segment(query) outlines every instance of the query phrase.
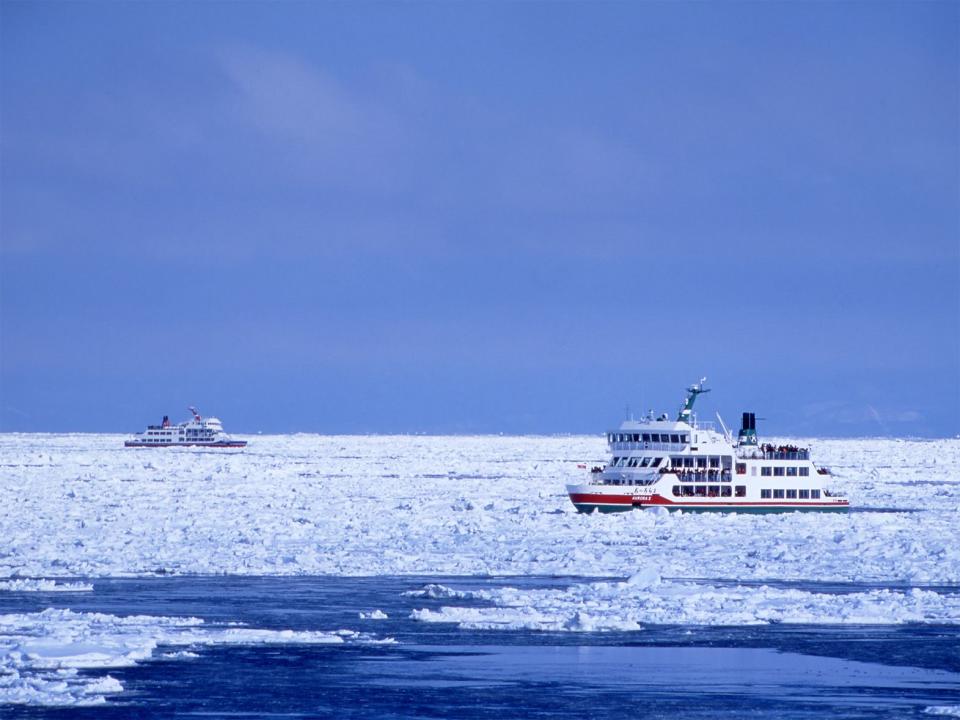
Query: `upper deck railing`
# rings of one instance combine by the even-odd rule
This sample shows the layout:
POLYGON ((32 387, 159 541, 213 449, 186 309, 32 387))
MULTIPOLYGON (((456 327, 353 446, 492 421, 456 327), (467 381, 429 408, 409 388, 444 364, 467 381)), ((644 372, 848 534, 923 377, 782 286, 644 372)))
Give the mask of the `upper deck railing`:
POLYGON ((809 449, 783 450, 765 450, 755 447, 747 449, 741 447, 737 452, 737 457, 745 459, 787 460, 809 460, 809 449))

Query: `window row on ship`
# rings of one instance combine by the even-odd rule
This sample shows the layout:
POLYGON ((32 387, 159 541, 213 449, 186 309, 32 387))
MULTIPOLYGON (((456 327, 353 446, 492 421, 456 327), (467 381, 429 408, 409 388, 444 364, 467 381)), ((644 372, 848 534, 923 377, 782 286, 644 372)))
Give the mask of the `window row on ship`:
MULTIPOLYGON (((732 482, 732 477, 728 471, 711 470, 709 471, 687 471, 682 470, 669 470, 674 473, 679 481, 684 483, 711 482, 732 482)), ((641 485, 649 485, 654 484, 658 481, 659 477, 649 478, 630 478, 622 477, 615 477, 604 480, 605 484, 611 484, 618 485, 622 484, 641 485)), ((668 472, 665 467, 661 472, 668 472)))
POLYGON ((686 486, 674 485, 672 489, 673 495, 679 497, 746 497, 746 486, 724 486, 710 485, 686 486))
POLYGON ((185 430, 177 428, 170 428, 166 429, 149 430, 144 434, 149 435, 169 435, 186 432, 188 434, 212 434, 213 430, 208 428, 198 429, 187 429, 185 430))
MULTIPOLYGON (((670 467, 674 469, 721 469, 729 471, 733 463, 729 456, 670 456, 669 461, 670 467)), ((658 456, 613 456, 608 467, 613 468, 657 468, 665 458, 658 456)), ((770 466, 760 466, 760 475, 766 477, 777 477, 810 476, 810 465, 770 466)), ((746 463, 736 463, 736 474, 745 476, 747 467, 746 463)), ((756 476, 756 465, 752 469, 752 474, 756 476)))
POLYGON ((820 499, 821 495, 820 489, 791 489, 776 488, 772 489, 761 489, 761 499, 820 499))
MULTIPOLYGON (((165 437, 167 438, 172 437, 178 434, 183 434, 183 431, 171 430, 167 431, 148 431, 144 434, 148 437, 165 437)), ((188 436, 199 435, 213 435, 213 430, 187 430, 186 433, 188 436)))
MULTIPOLYGON (((686 456, 680 457, 674 456, 669 458, 669 464, 660 465, 668 458, 656 456, 652 457, 642 456, 614 456, 607 468, 620 469, 646 469, 660 468, 660 472, 676 472, 683 475, 699 476, 706 475, 710 479, 719 478, 724 481, 729 480, 731 459, 725 456, 710 456, 698 457, 686 456)), ((810 467, 806 465, 799 466, 760 466, 761 477, 810 477, 810 467)), ((746 463, 736 463, 736 475, 746 475, 746 463)), ((696 481, 682 476, 682 480, 691 482, 696 481)), ((752 467, 752 475, 756 475, 756 467, 752 467)))
MULTIPOLYGON (((670 466, 676 468, 709 468, 718 469, 722 467, 729 470, 732 464, 732 459, 727 456, 703 456, 699 457, 687 456, 680 457, 670 456, 670 466)), ((614 456, 608 467, 629 468, 639 467, 644 468, 649 467, 653 468, 658 467, 665 458, 660 456, 614 456)))
MULTIPOLYGON (((695 486, 685 485, 673 485, 672 490, 672 495, 679 497, 746 497, 746 486, 737 486, 699 485, 695 486)), ((821 489, 789 489, 777 488, 775 489, 761 489, 760 494, 761 499, 788 499, 817 500, 821 499, 821 489)))
POLYGON ((150 437, 142 438, 140 442, 155 443, 162 443, 187 440, 213 440, 209 437, 205 438, 196 438, 190 437, 186 438, 173 436, 157 437, 150 437))
POLYGON ((689 444, 689 433, 608 433, 607 438, 609 443, 636 443, 645 442, 683 444, 689 444))

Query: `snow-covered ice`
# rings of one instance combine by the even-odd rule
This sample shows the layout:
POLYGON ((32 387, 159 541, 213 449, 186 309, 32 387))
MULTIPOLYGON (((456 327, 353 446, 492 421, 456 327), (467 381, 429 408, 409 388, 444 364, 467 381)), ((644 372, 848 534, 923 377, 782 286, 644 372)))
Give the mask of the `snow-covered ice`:
POLYGON ((645 624, 718 625, 744 625, 774 623, 817 624, 880 624, 925 623, 960 624, 960 593, 913 588, 908 590, 877 589, 848 592, 829 592, 787 587, 724 585, 719 586, 695 582, 662 581, 655 572, 644 571, 623 582, 576 583, 566 588, 530 589, 508 587, 444 593, 445 588, 432 585, 423 597, 483 601, 490 606, 449 604, 436 610, 426 608, 413 611, 413 619, 428 622, 453 622, 467 629, 513 629, 561 631, 641 630, 645 624))
MULTIPOLYGON (((960 440, 812 440, 814 460, 833 469, 832 489, 848 493, 854 510, 848 514, 693 514, 658 512, 582 515, 573 510, 563 485, 583 478, 577 464, 602 462, 606 448, 603 437, 256 436, 244 451, 122 448, 123 436, 0 434, 0 593, 61 593, 66 605, 73 592, 91 592, 91 578, 175 573, 261 575, 572 576, 568 585, 539 588, 526 582, 466 591, 435 582, 407 594, 424 602, 412 615, 422 622, 450 622, 469 628, 581 631, 638 630, 649 624, 862 623, 960 623, 960 440)), ((203 645, 266 643, 373 643, 379 638, 351 630, 301 632, 210 626, 195 618, 109 615, 50 608, 42 612, 0 615, 0 703, 92 704, 124 689, 108 669, 146 660, 187 663, 203 645)), ((356 621, 366 628, 378 628, 388 615, 371 604, 356 621)), ((950 714, 953 705, 930 706, 929 713, 950 714)))
POLYGON ((104 702, 106 694, 122 692, 122 684, 113 676, 78 672, 129 666, 152 658, 158 646, 178 646, 186 649, 162 654, 164 660, 188 659, 198 655, 187 648, 214 645, 290 644, 381 644, 394 642, 351 630, 328 632, 254 629, 245 627, 208 627, 200 618, 133 616, 122 617, 108 614, 75 612, 65 609, 48 609, 42 612, 0 615, 0 704, 73 705, 90 705, 104 702))
POLYGON ((254 436, 244 452, 185 449, 123 449, 120 435, 4 434, 0 440, 0 577, 81 577, 183 573, 379 575, 383 574, 632 576, 641 567, 655 567, 663 577, 898 582, 913 584, 960 582, 960 440, 812 440, 814 459, 834 470, 831 487, 849 494, 853 508, 895 508, 900 512, 760 515, 635 512, 610 515, 577 515, 564 492, 564 484, 583 477, 575 463, 602 461, 606 450, 603 437, 391 436, 254 436))
POLYGON ((0 591, 25 592, 90 592, 94 589, 92 583, 80 582, 65 582, 56 580, 24 578, 22 579, 4 580, 0 581, 0 591))

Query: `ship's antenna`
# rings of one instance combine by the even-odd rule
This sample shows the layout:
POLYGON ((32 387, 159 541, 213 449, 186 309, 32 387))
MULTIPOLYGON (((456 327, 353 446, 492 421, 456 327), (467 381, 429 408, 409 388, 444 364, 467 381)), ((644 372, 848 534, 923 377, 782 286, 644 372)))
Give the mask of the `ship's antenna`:
POLYGON ((698 395, 711 391, 703 387, 707 378, 703 377, 699 382, 686 389, 688 394, 678 414, 677 421, 690 423, 692 419, 692 411, 694 403, 698 395))
POLYGON ((195 407, 191 406, 187 407, 191 412, 192 413, 194 418, 197 422, 201 422, 202 418, 198 411, 195 407))

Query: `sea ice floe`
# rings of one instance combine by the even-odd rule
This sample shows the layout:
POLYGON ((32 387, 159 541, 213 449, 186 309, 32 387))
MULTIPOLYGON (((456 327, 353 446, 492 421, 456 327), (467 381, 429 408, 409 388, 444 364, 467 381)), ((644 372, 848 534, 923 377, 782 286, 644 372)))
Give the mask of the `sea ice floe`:
POLYGON ((410 617, 423 622, 450 622, 469 629, 512 629, 589 632, 610 630, 621 631, 641 630, 644 625, 743 625, 777 623, 808 624, 882 624, 927 623, 960 624, 960 594, 916 588, 899 590, 883 589, 831 592, 771 586, 714 585, 692 582, 662 581, 655 571, 638 573, 626 581, 581 583, 564 588, 528 589, 509 587, 463 591, 446 596, 437 589, 425 597, 471 599, 471 606, 444 605, 438 609, 426 608, 414 610, 410 617))
POLYGON ((395 642, 351 630, 326 632, 258 629, 238 626, 211 627, 198 618, 142 616, 121 617, 107 614, 78 612, 62 609, 49 609, 38 613, 0 615, 0 704, 87 705, 105 702, 105 695, 122 691, 122 684, 111 675, 93 674, 88 671, 125 667, 153 658, 158 647, 183 648, 162 653, 161 658, 173 660, 196 657, 195 648, 210 645, 293 644, 387 644, 395 642))
POLYGON ((418 597, 434 599, 444 599, 467 598, 474 596, 471 591, 459 591, 445 586, 441 584, 431 583, 418 590, 411 590, 403 592, 402 595, 409 597, 418 597))
POLYGON ((957 583, 960 573, 960 440, 812 440, 814 459, 834 470, 828 486, 848 493, 854 510, 849 514, 724 515, 635 512, 610 515, 579 515, 566 497, 564 484, 584 479, 577 465, 603 462, 606 450, 603 437, 255 436, 241 453, 185 449, 123 449, 123 436, 0 434, 0 538, 0 577, 87 577, 173 573, 268 575, 560 575, 630 577, 641 567, 655 567, 662 577, 873 582, 920 584, 957 583), (897 512, 862 512, 883 507, 897 512))
POLYGON ((25 592, 89 592, 93 590, 93 584, 84 582, 65 582, 48 579, 14 579, 10 580, 0 580, 0 591, 25 592))

